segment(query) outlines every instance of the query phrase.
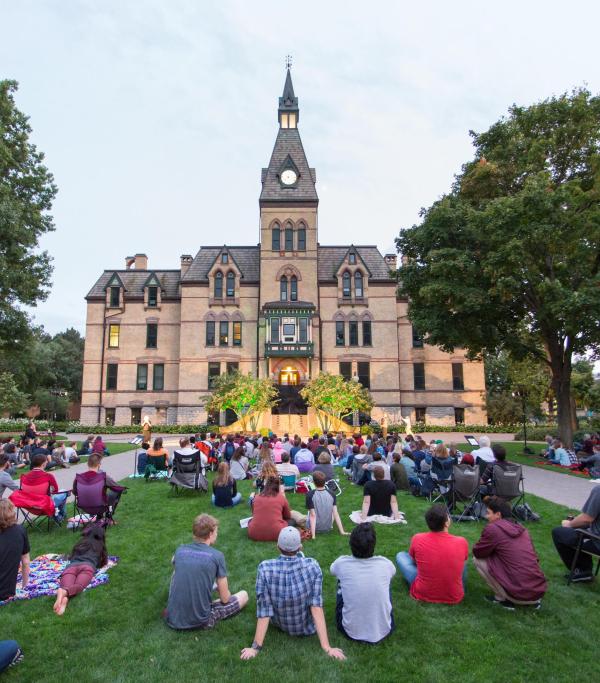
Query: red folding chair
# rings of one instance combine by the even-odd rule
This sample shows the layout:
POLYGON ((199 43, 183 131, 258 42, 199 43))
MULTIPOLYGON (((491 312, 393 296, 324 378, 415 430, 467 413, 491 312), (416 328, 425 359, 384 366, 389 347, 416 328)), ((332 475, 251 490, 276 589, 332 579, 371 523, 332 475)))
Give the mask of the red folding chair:
MULTIPOLYGON (((55 518, 55 505, 49 490, 49 486, 47 482, 41 482, 38 484, 28 484, 25 475, 20 479, 20 488, 12 493, 9 497, 11 501, 17 509, 17 517, 19 513, 23 516, 23 524, 31 529, 40 529, 46 518, 48 531, 55 526, 61 527, 61 522, 55 518)), ((68 493, 68 491, 61 491, 57 493, 68 493)))

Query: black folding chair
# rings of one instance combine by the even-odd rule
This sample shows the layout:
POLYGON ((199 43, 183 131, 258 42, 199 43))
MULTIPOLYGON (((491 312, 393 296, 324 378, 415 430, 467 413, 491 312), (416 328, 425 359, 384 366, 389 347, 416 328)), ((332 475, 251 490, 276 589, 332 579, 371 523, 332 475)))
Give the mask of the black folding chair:
POLYGON ((594 576, 598 575, 600 568, 600 537, 587 529, 576 529, 576 531, 579 536, 575 553, 568 577, 567 584, 569 586, 575 573, 575 571, 579 556, 582 552, 592 556, 592 569, 593 567, 593 558, 597 558, 598 560, 594 576), (591 541, 591 543, 586 543, 586 541, 591 541))
POLYGON ((521 465, 511 464, 507 464, 504 469, 494 464, 492 480, 494 494, 512 504, 512 509, 513 515, 517 505, 525 504, 525 493, 521 465))
POLYGON ((465 464, 459 464, 453 466, 452 493, 452 509, 454 513, 451 518, 455 521, 479 521, 479 516, 476 512, 475 504, 481 503, 480 486, 479 467, 465 464), (463 509, 458 513, 460 503, 463 503, 463 509))
POLYGON ((441 459, 434 457, 432 458, 430 474, 433 485, 433 487, 429 495, 429 500, 432 504, 442 500, 448 509, 451 504, 451 488, 453 476, 453 467, 456 461, 452 458, 441 459))
POLYGON ((195 451, 190 454, 184 454, 175 450, 173 461, 173 472, 169 482, 173 488, 172 490, 177 494, 184 490, 195 490, 200 492, 204 492, 208 491, 208 482, 205 476, 205 469, 201 464, 201 455, 199 451, 195 451))

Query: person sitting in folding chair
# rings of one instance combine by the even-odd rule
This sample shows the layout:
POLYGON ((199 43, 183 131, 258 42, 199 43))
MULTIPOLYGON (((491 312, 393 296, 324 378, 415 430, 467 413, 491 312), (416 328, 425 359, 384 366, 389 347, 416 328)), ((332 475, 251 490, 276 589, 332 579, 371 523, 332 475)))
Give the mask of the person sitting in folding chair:
POLYGON ((60 524, 66 515, 66 503, 69 493, 68 491, 60 491, 58 484, 53 475, 45 471, 48 463, 47 456, 41 452, 31 457, 31 463, 32 467, 31 471, 20 478, 20 489, 11 494, 11 499, 15 505, 23 510, 32 509, 40 512, 33 511, 32 514, 48 516, 49 520, 53 516, 55 523, 60 524), (28 505, 29 498, 34 505, 28 505))
MULTIPOLYGON (((195 450, 192 448, 184 447, 179 450, 175 450, 173 454, 173 472, 169 482, 177 494, 180 489, 194 490, 200 492, 208 492, 208 482, 205 475, 208 458, 199 450, 195 450)), ((187 443, 187 439, 182 439, 182 442, 187 443)))
POLYGON ((516 465, 506 460, 506 450, 501 444, 495 444, 492 448, 495 459, 493 463, 487 463, 486 467, 481 477, 480 482, 481 486, 480 491, 482 496, 487 495, 495 495, 494 479, 494 467, 496 466, 502 470, 505 471, 516 465))
POLYGON ((497 464, 493 464, 491 486, 496 496, 512 504, 513 514, 518 507, 525 503, 525 493, 523 481, 522 469, 521 465, 504 462, 503 467, 497 464))
POLYGON ((474 465, 465 464, 461 463, 453 466, 452 493, 452 501, 451 508, 453 512, 452 517, 453 521, 477 521, 479 517, 479 513, 481 509, 481 502, 479 468, 474 465), (459 504, 463 502, 463 508, 460 512, 459 504))
POLYGON ((552 535, 554 544, 563 562, 570 572, 565 576, 571 582, 588 582, 593 580, 593 560, 592 555, 600 556, 600 486, 598 485, 593 488, 582 509, 581 513, 572 519, 563 520, 560 527, 553 528, 552 535))
POLYGON ((443 500, 446 505, 450 506, 450 492, 453 473, 453 467, 456 463, 456 459, 449 456, 447 448, 443 444, 439 444, 435 447, 431 463, 430 477, 431 477, 433 486, 429 494, 430 502, 435 503, 439 500, 443 500))
POLYGON ((547 582, 539 565, 539 561, 528 531, 512 519, 512 510, 509 503, 496 495, 486 500, 488 523, 484 529, 480 538, 473 548, 474 564, 478 572, 493 591, 493 595, 485 597, 489 601, 514 611, 516 605, 532 606, 537 609, 541 606, 541 600, 547 589, 547 582))
POLYGON ((102 456, 97 453, 92 453, 89 457, 87 463, 88 471, 76 474, 73 484, 73 490, 76 508, 85 513, 93 515, 98 518, 105 517, 114 524, 113 515, 120 501, 121 495, 126 491, 126 487, 120 486, 105 472, 100 471, 102 456))
POLYGON ((341 535, 350 535, 344 530, 342 522, 337 509, 337 503, 336 495, 326 488, 326 477, 323 472, 315 470, 312 475, 315 488, 309 491, 306 495, 306 507, 308 511, 308 527, 310 528, 312 539, 315 539, 317 533, 328 532, 332 530, 334 520, 341 535))

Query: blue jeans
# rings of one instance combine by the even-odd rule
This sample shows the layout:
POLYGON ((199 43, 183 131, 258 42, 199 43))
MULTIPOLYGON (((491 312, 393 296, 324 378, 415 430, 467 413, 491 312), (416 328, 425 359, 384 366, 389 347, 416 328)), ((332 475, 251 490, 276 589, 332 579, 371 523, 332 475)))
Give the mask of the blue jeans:
POLYGON ((19 649, 18 642, 11 640, 0 641, 0 672, 4 671, 13 661, 19 649))
POLYGON ((66 515, 66 504, 68 493, 61 493, 53 494, 52 496, 55 506, 55 516, 60 519, 63 519, 66 515))
MULTIPOLYGON (((231 507, 236 505, 240 503, 240 502, 242 498, 240 491, 234 496, 232 498, 232 505, 231 507)), ((215 504, 215 497, 213 493, 211 496, 211 502, 214 506, 215 504)))
MULTIPOLYGON (((396 554, 396 562, 400 571, 407 582, 410 587, 417 576, 417 567, 412 557, 408 552, 403 551, 396 554)), ((462 576, 463 589, 465 588, 468 564, 465 560, 462 576)))

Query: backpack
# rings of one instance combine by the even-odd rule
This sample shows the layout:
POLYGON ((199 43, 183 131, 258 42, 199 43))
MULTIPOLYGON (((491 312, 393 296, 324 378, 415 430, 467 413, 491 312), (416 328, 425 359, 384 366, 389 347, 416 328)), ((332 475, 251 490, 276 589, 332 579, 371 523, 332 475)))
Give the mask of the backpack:
POLYGON ((534 512, 527 503, 526 503, 515 506, 513 513, 513 515, 518 519, 525 522, 532 521, 536 522, 540 520, 540 515, 534 512))

